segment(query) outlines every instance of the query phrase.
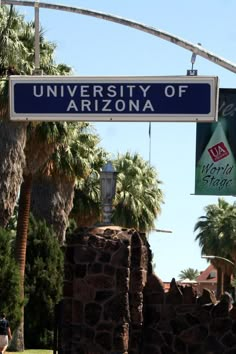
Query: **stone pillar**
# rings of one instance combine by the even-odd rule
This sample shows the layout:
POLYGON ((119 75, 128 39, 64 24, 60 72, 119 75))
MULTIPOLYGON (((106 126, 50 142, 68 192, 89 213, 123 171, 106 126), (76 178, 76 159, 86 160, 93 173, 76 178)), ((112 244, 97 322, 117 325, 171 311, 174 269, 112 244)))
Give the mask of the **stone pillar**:
POLYGON ((159 329, 161 321, 163 305, 165 301, 164 286, 161 280, 155 275, 151 273, 152 274, 148 274, 147 281, 146 285, 144 289, 144 314, 143 337, 142 354, 151 353, 159 353, 161 341, 161 338, 159 329))
POLYGON ((78 231, 67 240, 67 244, 65 256, 64 308, 62 322, 62 354, 128 354, 130 313, 129 302, 130 253, 131 249, 130 244, 132 236, 128 230, 122 230, 116 226, 108 228, 89 228, 85 230, 78 231))
POLYGON ((129 350, 129 354, 136 354, 140 353, 140 349, 142 345, 142 336, 143 314, 143 289, 146 283, 147 275, 147 249, 143 242, 141 237, 139 233, 135 232, 132 236, 131 245, 131 263, 130 286, 130 304, 131 322, 130 327, 129 350))

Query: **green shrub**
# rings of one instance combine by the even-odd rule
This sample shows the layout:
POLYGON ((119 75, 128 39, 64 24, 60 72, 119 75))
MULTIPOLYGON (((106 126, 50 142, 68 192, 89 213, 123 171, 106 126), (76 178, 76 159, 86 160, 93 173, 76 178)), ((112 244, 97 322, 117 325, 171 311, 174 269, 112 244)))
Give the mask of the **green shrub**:
POLYGON ((63 254, 58 241, 52 229, 48 227, 44 221, 37 221, 31 216, 30 221, 28 238, 25 277, 25 294, 27 298, 25 309, 25 344, 27 348, 52 348, 53 338, 54 314, 55 305, 60 301, 62 294, 63 274, 63 254))
POLYGON ((19 270, 14 258, 13 251, 14 233, 11 232, 4 229, 0 228, 0 264, 1 268, 0 275, 0 311, 5 312, 10 323, 12 331, 15 329, 19 322, 21 314, 20 289, 19 274, 19 270))

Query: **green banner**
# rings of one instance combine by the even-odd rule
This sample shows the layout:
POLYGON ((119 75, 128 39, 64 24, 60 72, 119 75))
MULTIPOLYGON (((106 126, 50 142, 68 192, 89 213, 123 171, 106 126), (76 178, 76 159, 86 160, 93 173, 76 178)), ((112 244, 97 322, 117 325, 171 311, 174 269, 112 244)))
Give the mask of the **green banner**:
POLYGON ((196 160, 195 183, 195 194, 200 195, 236 195, 236 89, 220 89, 218 117, 218 122, 214 123, 197 123, 196 144, 196 160))

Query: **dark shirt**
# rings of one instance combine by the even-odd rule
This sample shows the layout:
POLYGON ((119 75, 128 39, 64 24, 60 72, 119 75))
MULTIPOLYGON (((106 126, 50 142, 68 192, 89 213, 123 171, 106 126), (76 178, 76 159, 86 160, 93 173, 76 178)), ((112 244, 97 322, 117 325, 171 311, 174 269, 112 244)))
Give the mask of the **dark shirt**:
POLYGON ((9 322, 4 318, 0 318, 0 335, 7 335, 8 333, 9 322))

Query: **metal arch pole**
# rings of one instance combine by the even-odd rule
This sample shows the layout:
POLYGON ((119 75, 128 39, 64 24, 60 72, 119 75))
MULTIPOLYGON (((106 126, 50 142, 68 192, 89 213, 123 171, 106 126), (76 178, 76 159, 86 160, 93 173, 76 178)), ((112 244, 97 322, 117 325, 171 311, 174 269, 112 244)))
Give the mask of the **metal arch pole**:
MULTIPOLYGON (((158 37, 162 39, 170 42, 194 53, 232 72, 236 73, 236 64, 233 63, 209 51, 198 45, 196 45, 183 39, 164 31, 130 20, 120 17, 109 14, 86 9, 62 5, 53 4, 47 3, 40 3, 39 8, 51 9, 69 12, 75 13, 83 15, 90 16, 109 21, 130 27, 147 33, 158 37)), ((12 0, 1 0, 2 4, 9 5, 35 7, 35 1, 12 0)))
POLYGON ((40 39, 39 30, 40 32, 39 25, 39 0, 36 0, 34 4, 35 25, 35 68, 36 74, 40 67, 40 39))

